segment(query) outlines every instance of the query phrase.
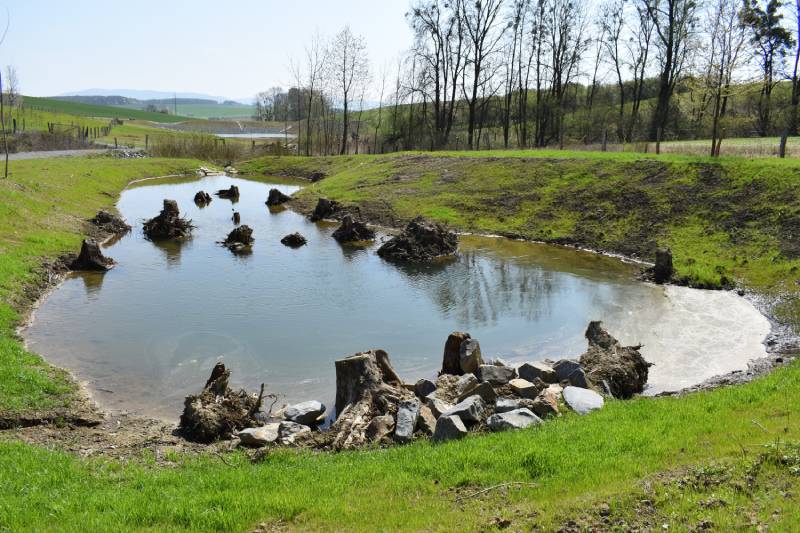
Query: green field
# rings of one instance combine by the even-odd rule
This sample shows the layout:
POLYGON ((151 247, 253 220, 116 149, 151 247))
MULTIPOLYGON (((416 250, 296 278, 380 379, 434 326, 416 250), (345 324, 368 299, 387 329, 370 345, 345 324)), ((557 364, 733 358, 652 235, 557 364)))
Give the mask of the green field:
POLYGON ((49 98, 25 96, 23 105, 39 110, 48 111, 86 117, 117 118, 123 120, 143 120, 155 122, 172 123, 187 120, 187 117, 159 113, 113 106, 97 105, 66 101, 49 98))
MULTIPOLYGON (((236 119, 251 120, 256 108, 251 105, 235 104, 237 105, 209 104, 184 104, 178 103, 177 106, 166 104, 156 106, 169 108, 171 114, 176 107, 178 116, 203 119, 236 119)), ((132 106, 124 106, 125 108, 134 109, 140 109, 132 106)))
MULTIPOLYGON (((244 452, 199 454, 150 447, 132 460, 87 459, 56 449, 45 449, 19 442, 13 431, 0 432, 0 531, 251 531, 260 523, 264 530, 444 531, 521 530, 653 530, 792 531, 800 519, 800 393, 800 364, 792 364, 752 383, 681 397, 609 402, 604 409, 581 418, 569 413, 538 428, 512 433, 481 435, 440 446, 421 441, 404 447, 332 454, 287 450, 271 452, 253 463, 244 452)), ((646 256, 654 244, 669 244, 675 253, 680 275, 699 282, 720 283, 723 275, 760 294, 784 296, 775 313, 798 329, 796 238, 793 225, 800 215, 800 161, 788 160, 709 159, 684 156, 642 157, 636 154, 565 152, 492 152, 310 158, 263 158, 237 167, 257 175, 304 175, 321 169, 329 177, 307 188, 294 205, 304 210, 320 195, 359 205, 368 217, 395 224, 420 214, 466 229, 576 242, 646 256)), ((10 179, 0 182, 0 299, 0 412, 22 412, 68 405, 74 390, 63 374, 24 350, 14 332, 42 260, 77 248, 83 229, 81 221, 103 206, 111 206, 129 179, 194 169, 199 161, 82 159, 14 162, 10 179)))

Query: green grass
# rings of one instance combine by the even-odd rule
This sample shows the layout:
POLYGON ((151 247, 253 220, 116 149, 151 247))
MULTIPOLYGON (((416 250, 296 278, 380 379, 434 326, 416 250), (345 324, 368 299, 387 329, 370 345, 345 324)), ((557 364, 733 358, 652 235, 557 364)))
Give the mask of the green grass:
POLYGON ((84 229, 84 220, 94 215, 100 207, 112 207, 117 196, 129 181, 141 177, 171 174, 195 168, 202 163, 188 160, 150 159, 132 161, 98 157, 24 161, 12 162, 10 177, 5 180, 0 179, 0 315, 0 413, 11 414, 63 406, 70 401, 74 389, 63 373, 48 366, 37 356, 25 351, 13 332, 20 318, 18 311, 30 304, 28 287, 34 285, 42 272, 39 267, 44 258, 53 258, 65 252, 78 250, 84 229))
POLYGON ((145 120, 155 122, 167 123, 180 122, 188 119, 188 117, 151 112, 114 106, 99 105, 59 100, 51 98, 25 96, 24 105, 40 110, 55 112, 78 116, 110 118, 116 118, 124 120, 145 120))

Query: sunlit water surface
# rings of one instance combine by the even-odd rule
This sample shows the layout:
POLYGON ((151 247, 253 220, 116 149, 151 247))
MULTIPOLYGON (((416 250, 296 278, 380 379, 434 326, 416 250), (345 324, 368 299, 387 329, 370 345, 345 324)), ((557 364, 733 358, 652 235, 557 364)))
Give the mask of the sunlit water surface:
POLYGON ((232 370, 234 383, 254 389, 263 382, 286 402, 317 398, 331 405, 335 387, 334 360, 370 348, 386 349, 399 373, 408 381, 434 376, 440 366, 444 341, 451 330, 467 331, 480 340, 485 357, 499 356, 512 363, 582 354, 587 344, 582 335, 589 320, 600 320, 625 344, 644 343, 643 354, 652 363, 648 393, 682 388, 718 374, 746 367, 747 360, 764 355, 763 341, 770 323, 749 303, 733 293, 656 286, 635 281, 637 267, 606 257, 558 247, 492 238, 462 237, 457 260, 435 266, 413 267, 392 265, 377 257, 374 249, 340 245, 330 236, 336 226, 312 223, 289 209, 269 210, 264 203, 271 186, 290 194, 299 188, 286 182, 264 183, 219 176, 198 180, 146 181, 123 192, 117 208, 135 230, 106 249, 119 264, 109 273, 71 276, 42 303, 25 335, 31 349, 85 381, 103 407, 174 419, 180 412, 183 396, 201 387, 215 362, 222 359, 232 370), (158 213, 164 198, 177 199, 183 213, 197 225, 192 239, 183 243, 153 243, 142 237, 141 221, 158 213), (243 223, 253 228, 256 241, 251 256, 236 256, 218 244, 233 227, 232 210, 240 211, 243 223), (242 192, 239 203, 215 198, 209 207, 197 208, 192 201, 195 191, 225 188, 236 183, 242 192), (280 238, 296 230, 308 237, 309 245, 296 250, 280 245, 280 238))

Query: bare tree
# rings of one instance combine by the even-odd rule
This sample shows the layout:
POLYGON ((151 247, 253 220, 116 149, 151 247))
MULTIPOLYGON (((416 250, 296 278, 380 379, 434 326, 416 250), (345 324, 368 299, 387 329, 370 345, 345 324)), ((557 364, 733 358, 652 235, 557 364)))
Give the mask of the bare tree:
POLYGON ((319 88, 320 81, 323 74, 324 60, 324 44, 322 36, 317 31, 312 37, 310 44, 305 48, 305 72, 306 106, 307 111, 306 124, 306 148, 305 152, 308 157, 312 154, 312 131, 313 109, 314 99, 319 88))
POLYGON ((19 82, 16 67, 12 65, 8 65, 6 68, 6 74, 5 83, 6 87, 5 92, 10 107, 17 107, 20 103, 21 94, 20 93, 19 82))
POLYGON ((626 0, 610 0, 601 6, 601 14, 600 23, 603 28, 603 41, 604 49, 607 55, 607 60, 615 74, 618 93, 618 101, 619 107, 617 125, 617 135, 619 142, 625 142, 625 121, 624 116, 626 99, 625 90, 623 43, 626 15, 625 8, 626 0))
POLYGON ((800 110, 800 79, 798 69, 800 65, 800 0, 795 0, 793 8, 794 24, 795 36, 794 34, 795 48, 795 53, 793 71, 791 80, 792 86, 791 101, 789 119, 789 133, 792 135, 798 135, 798 113, 800 110))
POLYGON ((354 93, 359 93, 363 85, 367 83, 369 75, 368 61, 366 53, 366 44, 363 37, 354 35, 348 25, 333 38, 328 55, 329 74, 341 100, 342 110, 342 132, 339 153, 343 154, 347 153, 349 132, 349 115, 351 99, 354 93))

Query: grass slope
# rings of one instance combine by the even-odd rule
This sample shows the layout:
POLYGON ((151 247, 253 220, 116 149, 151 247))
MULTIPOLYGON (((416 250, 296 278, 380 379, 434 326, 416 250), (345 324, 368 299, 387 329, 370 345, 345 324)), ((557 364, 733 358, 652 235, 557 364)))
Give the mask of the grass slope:
POLYGON ((25 96, 24 104, 36 109, 78 116, 117 118, 124 120, 134 119, 166 123, 181 122, 189 118, 178 115, 172 115, 114 106, 99 105, 59 100, 51 98, 25 96))
MULTIPOLYGON (((702 528, 791 531, 800 517, 800 428, 795 417, 800 407, 800 364, 794 364, 750 384, 682 397, 610 402, 604 410, 582 417, 568 414, 539 428, 513 433, 486 435, 436 447, 425 441, 391 449, 329 454, 284 450, 270 453, 254 465, 240 452, 223 456, 169 453, 173 468, 159 467, 149 453, 132 462, 80 458, 19 443, 12 432, 0 432, 0 530, 245 531, 264 521, 266 528, 302 530, 490 530, 510 526, 515 530, 572 528, 625 529, 629 528, 686 530, 702 528), (525 483, 519 487, 497 486, 511 482, 525 483)), ((604 208, 612 240, 639 214, 614 215, 612 209, 619 195, 627 196, 626 182, 644 189, 647 183, 661 183, 657 188, 696 184, 692 159, 648 161, 658 172, 635 174, 639 159, 589 155, 575 163, 571 156, 558 165, 549 159, 423 156, 408 154, 390 157, 356 157, 323 159, 275 158, 253 162, 247 168, 253 172, 297 175, 323 169, 331 176, 305 193, 309 199, 323 193, 401 219, 419 212, 455 224, 491 230, 549 229, 556 235, 571 235, 578 223, 592 222, 579 211, 569 215, 568 194, 581 194, 585 205, 604 208), (535 192, 550 199, 553 217, 544 218, 545 202, 531 195, 535 192), (503 196, 511 192, 524 198, 518 206, 503 196), (520 212, 543 222, 529 227, 520 212)), ((19 364, 6 345, 22 352, 11 330, 17 318, 13 306, 24 298, 24 284, 34 278, 39 260, 76 247, 82 220, 103 205, 109 205, 129 179, 195 166, 186 160, 35 160, 14 166, 12 179, 0 183, 5 201, 0 206, 0 284, 2 300, 0 367, 13 369, 0 374, 0 400, 7 405, 37 386, 24 383, 24 372, 45 376, 45 364, 19 364)), ((736 191, 741 179, 789 196, 795 169, 750 169, 750 178, 734 169, 749 167, 725 161, 728 190, 707 181, 713 199, 736 191)), ((54 400, 48 390, 24 398, 28 406, 54 400)), ((749 243, 736 241, 725 246, 748 248, 749 243)), ((757 222, 754 231, 763 232, 767 222, 757 222)))
POLYGON ((19 310, 30 303, 30 288, 42 274, 40 266, 44 258, 53 258, 65 252, 78 250, 84 229, 84 221, 94 215, 99 208, 113 206, 118 194, 129 181, 137 178, 170 174, 196 168, 201 163, 189 160, 163 160, 157 159, 125 160, 97 157, 22 161, 12 162, 10 178, 0 181, 0 308, 0 413, 11 413, 58 407, 69 401, 74 391, 63 372, 52 369, 37 356, 25 351, 13 331, 19 320, 19 310))
POLYGON ((504 152, 409 153, 383 156, 356 156, 321 158, 261 158, 239 168, 256 174, 305 175, 323 170, 329 177, 305 189, 298 197, 306 209, 319 195, 357 206, 371 218, 395 224, 420 214, 463 230, 507 234, 548 242, 573 243, 648 259, 653 257, 657 246, 670 246, 674 252, 678 276, 693 286, 717 287, 735 282, 769 295, 789 294, 778 311, 784 319, 800 325, 800 306, 796 302, 800 247, 800 160, 723 158, 719 160, 679 155, 645 156, 629 153, 520 151, 504 152))

